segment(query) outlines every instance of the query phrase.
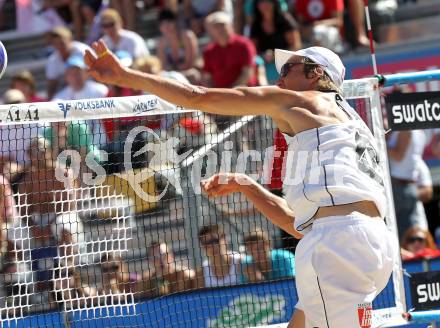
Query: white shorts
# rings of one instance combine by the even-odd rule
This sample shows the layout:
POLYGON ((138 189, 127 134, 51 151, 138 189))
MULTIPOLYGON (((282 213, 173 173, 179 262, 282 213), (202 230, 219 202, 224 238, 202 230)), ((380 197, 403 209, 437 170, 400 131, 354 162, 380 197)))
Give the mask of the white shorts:
POLYGON ((352 215, 354 216, 335 216, 318 219, 314 222, 311 230, 302 238, 297 247, 295 256, 296 266, 296 283, 299 300, 296 307, 304 311, 306 319, 306 328, 367 328, 371 327, 372 301, 385 287, 389 280, 398 251, 397 238, 390 233, 382 220, 352 215))

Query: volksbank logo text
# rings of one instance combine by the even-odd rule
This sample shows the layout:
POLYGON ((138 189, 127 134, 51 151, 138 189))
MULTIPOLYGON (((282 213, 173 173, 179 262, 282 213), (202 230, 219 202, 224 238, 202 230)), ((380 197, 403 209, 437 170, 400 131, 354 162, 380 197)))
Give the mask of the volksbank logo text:
POLYGON ((440 127, 440 94, 437 92, 425 92, 423 93, 393 94, 387 96, 386 100, 388 117, 388 121, 390 124, 390 128, 394 130, 404 130, 423 129, 436 128, 440 127))
POLYGON ((82 111, 87 110, 110 109, 114 109, 116 108, 114 99, 99 99, 94 100, 89 100, 75 101, 59 103, 57 104, 59 109, 64 113, 64 118, 66 118, 68 112, 72 110, 80 110, 82 111))

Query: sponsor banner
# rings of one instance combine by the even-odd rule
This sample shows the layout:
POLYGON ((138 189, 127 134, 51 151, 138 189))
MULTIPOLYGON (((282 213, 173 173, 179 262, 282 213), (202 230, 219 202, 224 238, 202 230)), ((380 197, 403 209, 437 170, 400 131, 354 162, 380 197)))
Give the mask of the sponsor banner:
POLYGON ((192 112, 193 110, 174 105, 159 98, 153 95, 147 95, 143 96, 137 96, 114 98, 108 98, 59 101, 5 105, 0 105, 0 124, 7 125, 25 123, 38 123, 64 121, 99 119, 119 117, 124 117, 143 116, 174 113, 177 111, 183 112, 192 112))
MULTIPOLYGON (((210 289, 202 289, 189 292, 170 295, 149 300, 143 300, 133 306, 124 307, 119 304, 96 308, 82 308, 78 311, 73 311, 68 314, 69 328, 81 327, 86 320, 95 327, 147 327, 164 328, 185 325, 192 328, 225 327, 256 327, 264 325, 271 325, 275 328, 283 328, 287 325, 282 325, 290 320, 297 302, 295 279, 287 279, 278 281, 210 289)), ((371 303, 355 304, 359 318, 359 325, 365 327, 369 325, 374 327, 405 323, 398 309, 394 307, 393 286, 391 279, 387 286, 373 303, 371 312, 371 303)), ((55 317, 62 317, 61 313, 54 313, 43 318, 38 314, 20 319, 16 319, 19 327, 34 327, 31 323, 38 319, 41 325, 51 325, 55 317)))
POLYGON ((372 323, 373 311, 372 304, 370 303, 360 303, 362 304, 358 304, 357 310, 358 314, 358 319, 360 328, 371 328, 372 323))
POLYGON ((411 274, 410 281, 410 287, 412 303, 413 307, 415 311, 422 311, 427 310, 440 309, 440 271, 433 271, 429 272, 416 273, 411 274))
POLYGON ((391 94, 386 97, 386 104, 389 127, 393 130, 404 130, 427 129, 436 128, 440 127, 440 92, 420 92, 418 93, 395 93, 391 94))

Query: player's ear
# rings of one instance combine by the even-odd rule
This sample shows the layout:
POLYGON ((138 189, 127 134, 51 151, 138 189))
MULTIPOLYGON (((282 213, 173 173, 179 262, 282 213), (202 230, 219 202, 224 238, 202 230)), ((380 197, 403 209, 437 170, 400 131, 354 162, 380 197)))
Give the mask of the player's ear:
POLYGON ((316 76, 320 77, 324 75, 324 69, 323 71, 322 67, 318 66, 316 66, 313 71, 316 76))

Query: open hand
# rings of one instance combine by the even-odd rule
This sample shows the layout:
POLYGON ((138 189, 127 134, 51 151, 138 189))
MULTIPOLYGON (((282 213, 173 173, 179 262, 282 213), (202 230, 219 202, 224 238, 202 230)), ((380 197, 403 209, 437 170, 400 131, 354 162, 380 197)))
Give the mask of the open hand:
POLYGON ((215 197, 224 196, 236 192, 240 192, 240 185, 249 185, 249 178, 245 174, 235 173, 219 173, 201 182, 201 186, 204 192, 210 197, 215 197))
POLYGON ((96 56, 87 49, 84 58, 85 63, 89 68, 89 73, 93 78, 99 82, 109 84, 113 84, 118 85, 121 80, 122 76, 124 72, 124 68, 121 64, 117 57, 110 51, 102 40, 93 43, 92 47, 96 54, 96 56))

